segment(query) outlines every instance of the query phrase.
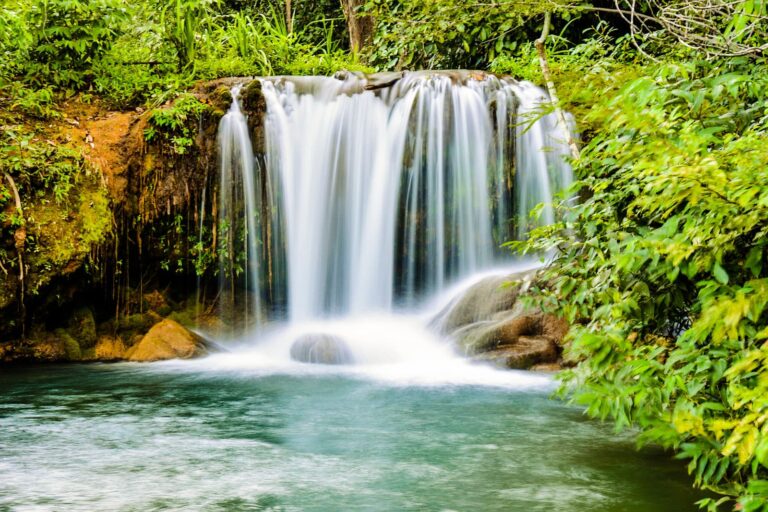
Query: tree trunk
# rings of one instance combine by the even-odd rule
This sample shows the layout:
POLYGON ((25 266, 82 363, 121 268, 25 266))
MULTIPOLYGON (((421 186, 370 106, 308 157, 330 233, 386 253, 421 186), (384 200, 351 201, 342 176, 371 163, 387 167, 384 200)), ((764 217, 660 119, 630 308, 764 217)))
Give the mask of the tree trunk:
POLYGON ((551 76, 544 44, 549 33, 551 21, 551 13, 547 12, 545 15, 545 21, 541 36, 535 42, 535 46, 537 50, 543 75, 549 95, 559 122, 567 134, 567 142, 570 149, 571 156, 575 161, 579 158, 580 152, 566 121, 565 116, 561 108, 554 83, 551 76))
POLYGON ((365 45, 369 43, 373 34, 374 24, 374 19, 370 16, 365 16, 358 12, 358 8, 364 4, 366 0, 341 0, 343 11, 347 22, 350 40, 350 45, 351 49, 354 53, 358 53, 365 45))
POLYGON ((287 30, 289 34, 293 32, 293 17, 292 4, 292 0, 285 0, 285 18, 287 30))

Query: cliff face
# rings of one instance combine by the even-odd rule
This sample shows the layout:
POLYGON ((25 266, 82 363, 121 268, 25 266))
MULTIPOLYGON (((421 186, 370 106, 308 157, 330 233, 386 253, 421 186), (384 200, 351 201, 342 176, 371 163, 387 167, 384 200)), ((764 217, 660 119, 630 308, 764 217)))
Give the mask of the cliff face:
MULTIPOLYGON (((169 314, 185 323, 212 321, 211 314, 217 301, 217 256, 216 209, 218 160, 216 138, 218 124, 231 102, 230 88, 236 78, 202 84, 168 104, 150 111, 110 112, 84 97, 70 99, 62 108, 62 114, 41 124, 39 120, 17 116, 12 119, 16 132, 29 134, 26 144, 6 138, 2 173, 0 237, 0 359, 73 360, 97 358, 96 340, 109 339, 111 345, 131 348, 150 327, 169 314), (18 193, 22 209, 11 199, 14 188, 18 193)), ((261 119, 258 88, 252 88, 249 105, 252 119, 261 119)), ((105 340, 99 353, 109 356, 105 340)))

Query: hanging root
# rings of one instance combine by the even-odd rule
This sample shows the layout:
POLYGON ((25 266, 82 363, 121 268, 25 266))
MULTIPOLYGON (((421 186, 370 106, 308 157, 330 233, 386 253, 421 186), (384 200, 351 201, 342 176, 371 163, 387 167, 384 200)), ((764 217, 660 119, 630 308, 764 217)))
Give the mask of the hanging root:
MULTIPOLYGON (((12 191, 15 200, 16 210, 21 219, 21 226, 15 231, 14 236, 15 247, 18 255, 19 271, 19 305, 22 323, 22 337, 24 336, 25 314, 25 308, 24 303, 25 291, 24 286, 25 270, 23 256, 26 239, 26 230, 21 200, 19 192, 13 179, 8 173, 3 173, 12 191)), ((3 266, 3 271, 7 272, 3 266)))

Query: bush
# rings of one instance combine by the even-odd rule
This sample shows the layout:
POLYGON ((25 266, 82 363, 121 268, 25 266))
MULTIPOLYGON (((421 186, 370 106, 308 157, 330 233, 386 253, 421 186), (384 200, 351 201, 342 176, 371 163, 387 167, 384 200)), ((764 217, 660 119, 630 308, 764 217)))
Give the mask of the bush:
POLYGON ((125 13, 116 0, 36 0, 28 12, 30 27, 35 27, 29 54, 30 61, 26 71, 27 80, 31 83, 41 86, 52 84, 62 88, 83 89, 90 81, 92 64, 109 50, 118 34, 119 24, 125 13))
MULTIPOLYGON (((641 440, 680 450, 697 484, 739 501, 742 510, 766 510, 768 501, 768 241, 768 149, 762 142, 768 134, 768 76, 748 59, 730 59, 719 63, 696 62, 648 67, 645 76, 632 81, 616 92, 596 94, 590 120, 601 128, 583 151, 577 170, 580 179, 574 191, 589 199, 571 209, 563 223, 536 231, 529 242, 512 245, 535 251, 555 248, 557 255, 545 276, 549 286, 539 290, 539 302, 573 322, 570 354, 583 362, 565 376, 565 382, 592 416, 614 419, 618 427, 641 426, 641 440)), ((707 498, 701 504, 713 510, 721 503, 707 498)))

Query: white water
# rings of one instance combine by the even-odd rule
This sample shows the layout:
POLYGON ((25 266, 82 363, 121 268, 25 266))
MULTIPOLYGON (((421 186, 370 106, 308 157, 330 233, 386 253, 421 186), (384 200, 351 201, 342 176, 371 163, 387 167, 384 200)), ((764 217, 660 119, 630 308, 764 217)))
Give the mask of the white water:
MULTIPOLYGON (((325 333, 339 336, 350 345, 358 368, 377 368, 385 374, 423 376, 427 368, 435 369, 432 379, 456 378, 457 364, 469 371, 445 343, 428 330, 424 318, 392 313, 407 306, 409 312, 458 282, 510 259, 498 246, 508 239, 525 237, 531 226, 553 222, 555 213, 551 203, 544 207, 540 219, 529 219, 529 213, 539 202, 553 203, 553 196, 571 182, 571 172, 563 156, 567 154, 566 133, 554 116, 540 113, 547 96, 534 85, 484 75, 422 72, 407 74, 392 86, 375 91, 365 90, 365 80, 352 75, 344 80, 323 77, 261 79, 267 110, 265 121, 265 151, 255 166, 246 121, 239 108, 236 88, 232 107, 221 123, 219 139, 222 157, 220 216, 231 226, 237 224, 232 212, 243 211, 248 285, 257 297, 287 297, 287 322, 283 327, 259 329, 256 352, 220 357, 217 364, 278 367, 288 362, 291 342, 304 333, 325 333)), ((251 302, 251 315, 277 304, 251 302)))
MULTIPOLYGON (((238 217, 238 207, 243 209, 245 230, 244 247, 246 286, 257 287, 259 282, 259 264, 257 250, 257 237, 250 234, 257 234, 256 176, 254 170, 254 158, 245 117, 241 111, 238 99, 240 88, 236 86, 232 91, 233 101, 229 110, 220 121, 218 139, 220 158, 220 167, 219 218, 223 220, 218 225, 220 242, 227 250, 220 253, 219 272, 222 289, 234 288, 233 275, 234 259, 240 250, 236 228, 240 223, 238 217)), ((258 318, 260 311, 259 294, 251 294, 245 309, 246 317, 253 316, 258 318)))

